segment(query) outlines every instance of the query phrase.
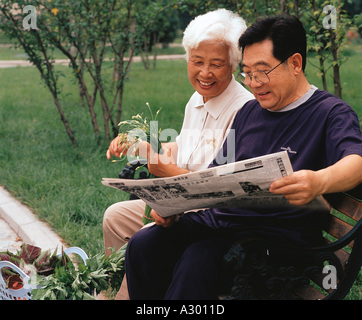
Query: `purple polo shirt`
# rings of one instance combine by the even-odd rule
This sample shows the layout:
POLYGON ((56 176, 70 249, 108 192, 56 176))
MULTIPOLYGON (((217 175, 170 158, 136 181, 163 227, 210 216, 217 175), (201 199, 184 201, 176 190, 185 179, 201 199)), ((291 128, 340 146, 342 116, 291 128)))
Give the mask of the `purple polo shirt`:
MULTIPOLYGON (((235 131, 235 157, 236 161, 252 158, 284 150, 288 151, 294 171, 303 169, 318 170, 332 165, 347 155, 356 154, 362 156, 362 139, 360 127, 357 115, 351 107, 343 101, 329 93, 315 88, 308 99, 293 109, 282 112, 273 112, 263 109, 256 100, 252 100, 244 105, 237 114, 232 127, 235 131)), ((266 208, 254 210, 241 209, 213 208, 200 212, 188 217, 216 229, 225 228, 256 228, 254 229, 280 227, 295 230, 299 233, 311 233, 321 229, 321 225, 326 221, 328 215, 300 207, 295 207, 286 209, 274 209, 266 208)), ((225 141, 222 152, 227 156, 227 145, 225 141)), ((214 162, 211 166, 219 165, 214 162)))

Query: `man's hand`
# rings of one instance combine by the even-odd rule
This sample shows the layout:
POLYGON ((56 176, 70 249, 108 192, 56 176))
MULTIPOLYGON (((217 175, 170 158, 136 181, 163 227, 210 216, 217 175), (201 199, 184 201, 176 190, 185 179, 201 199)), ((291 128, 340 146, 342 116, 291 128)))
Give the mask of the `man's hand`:
POLYGON ((165 228, 171 227, 174 223, 176 219, 176 215, 165 218, 164 218, 157 214, 157 212, 152 209, 150 213, 151 217, 155 220, 155 224, 161 226, 165 228))
POLYGON ((290 175, 277 180, 272 183, 270 187, 270 192, 277 194, 282 194, 291 204, 296 205, 305 205, 310 202, 316 197, 321 194, 322 187, 323 183, 319 177, 317 172, 309 170, 302 170, 293 173, 290 175))
POLYGON ((277 180, 272 183, 269 191, 276 194, 283 194, 290 203, 296 205, 304 205, 308 203, 318 196, 324 194, 341 192, 350 190, 362 183, 362 157, 353 153, 343 158, 333 165, 317 171, 305 170, 297 171, 286 177, 277 180))

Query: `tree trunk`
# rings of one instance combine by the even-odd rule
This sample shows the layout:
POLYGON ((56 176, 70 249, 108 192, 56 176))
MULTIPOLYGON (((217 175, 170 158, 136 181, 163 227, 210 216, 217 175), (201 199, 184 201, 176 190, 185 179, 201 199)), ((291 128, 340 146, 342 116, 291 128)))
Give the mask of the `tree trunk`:
POLYGON ((318 52, 319 58, 320 70, 322 74, 321 76, 323 85, 323 89, 326 91, 328 91, 327 87, 326 74, 325 68, 324 65, 324 60, 322 55, 323 53, 321 49, 319 49, 318 52))
POLYGON ((338 55, 338 48, 335 40, 335 33, 331 28, 331 44, 332 42, 331 48, 333 59, 333 63, 332 61, 333 66, 333 70, 334 90, 334 95, 340 98, 342 98, 342 90, 340 76, 340 70, 338 60, 339 62, 338 55))
POLYGON ((52 92, 53 98, 59 113, 62 121, 64 125, 68 136, 73 146, 74 147, 78 147, 75 137, 64 114, 64 113, 58 99, 56 95, 53 94, 53 92, 52 92))

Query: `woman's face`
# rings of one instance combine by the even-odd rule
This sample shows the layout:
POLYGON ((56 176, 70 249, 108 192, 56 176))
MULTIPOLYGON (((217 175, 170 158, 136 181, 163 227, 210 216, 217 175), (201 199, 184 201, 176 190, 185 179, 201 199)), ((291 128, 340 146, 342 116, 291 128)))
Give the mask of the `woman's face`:
POLYGON ((205 103, 212 98, 221 94, 227 87, 231 81, 232 75, 235 70, 232 70, 229 57, 229 47, 220 43, 206 42, 207 43, 202 43, 195 49, 191 49, 188 60, 188 75, 190 83, 197 92, 204 97, 204 101, 205 103))

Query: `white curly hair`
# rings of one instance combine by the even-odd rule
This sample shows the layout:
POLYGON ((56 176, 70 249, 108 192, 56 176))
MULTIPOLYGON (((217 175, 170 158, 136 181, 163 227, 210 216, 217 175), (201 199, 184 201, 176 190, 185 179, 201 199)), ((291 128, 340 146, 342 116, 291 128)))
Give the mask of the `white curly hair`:
POLYGON ((182 43, 186 52, 186 58, 188 61, 190 51, 197 48, 201 42, 215 42, 223 44, 229 47, 229 54, 230 64, 233 70, 235 71, 242 58, 242 53, 238 46, 238 41, 241 35, 246 29, 246 24, 244 20, 240 15, 225 9, 219 9, 196 17, 189 24, 185 30, 182 43))

